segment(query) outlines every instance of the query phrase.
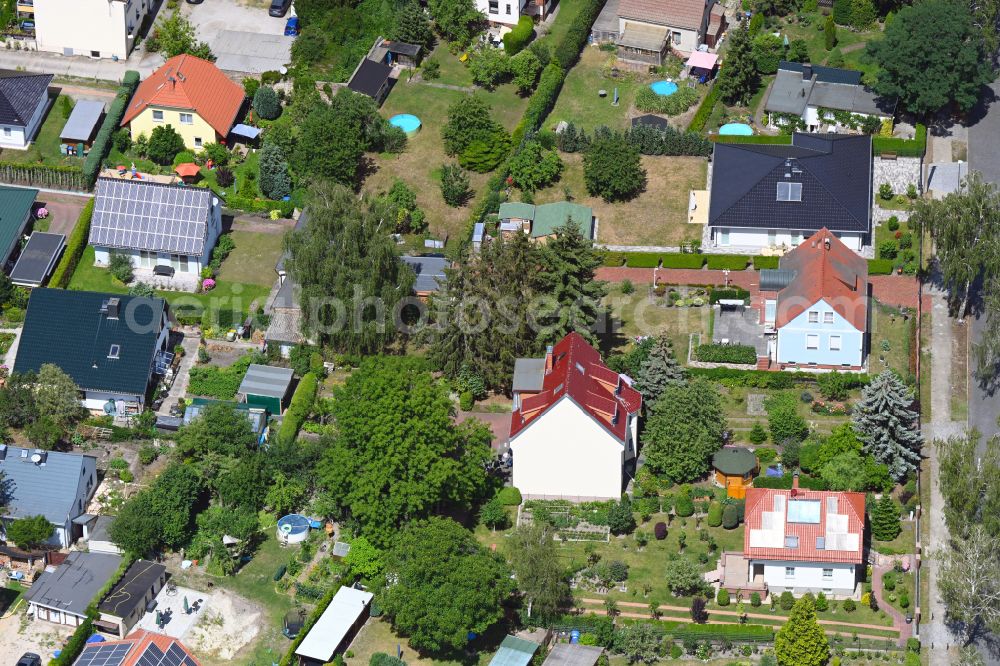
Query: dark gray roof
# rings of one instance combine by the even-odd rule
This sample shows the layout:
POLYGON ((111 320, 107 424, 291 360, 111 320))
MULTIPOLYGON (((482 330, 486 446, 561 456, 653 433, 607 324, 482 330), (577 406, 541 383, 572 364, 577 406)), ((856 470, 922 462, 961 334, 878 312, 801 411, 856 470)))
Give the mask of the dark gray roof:
POLYGON ((104 102, 81 100, 76 103, 69 118, 60 133, 60 138, 66 141, 73 141, 88 142, 94 137, 104 111, 104 102))
POLYGON ((121 557, 113 554, 89 553, 74 551, 69 553, 65 561, 52 572, 44 572, 25 594, 25 598, 30 602, 76 615, 83 616, 95 597, 113 576, 120 565, 121 557))
POLYGON ((412 268, 417 277, 413 287, 415 292, 438 292, 445 280, 444 269, 449 266, 448 260, 441 256, 402 256, 401 260, 412 268))
POLYGON ((382 87, 388 79, 392 71, 391 67, 381 62, 377 62, 364 58, 349 82, 347 87, 353 91, 367 95, 373 98, 377 98, 382 87))
POLYGON ((11 445, 0 449, 3 457, 0 461, 0 470, 6 482, 10 484, 10 499, 2 513, 5 518, 21 518, 42 515, 55 525, 64 525, 66 521, 83 513, 76 504, 76 496, 81 483, 86 483, 86 471, 96 469, 96 459, 90 456, 54 451, 44 452, 44 464, 36 464, 31 460, 34 450, 11 445))
POLYGON ((761 269, 759 272, 760 291, 779 291, 791 284, 795 277, 797 271, 785 269, 761 269))
POLYGON ((512 391, 521 391, 536 392, 541 391, 543 386, 545 358, 518 358, 515 361, 512 391))
POLYGON ((388 41, 383 41, 382 45, 389 53, 393 53, 405 55, 416 58, 420 54, 421 46, 405 42, 386 40, 388 41))
POLYGON ((807 231, 826 227, 833 231, 870 232, 871 176, 872 167, 871 140, 869 136, 823 135, 796 133, 792 145, 772 145, 716 143, 714 148, 712 182, 710 197, 709 225, 717 227, 752 228, 776 228, 807 231), (778 201, 776 195, 778 182, 802 183, 801 201, 778 201))
POLYGON ((557 643, 544 661, 542 666, 594 666, 603 651, 603 647, 568 643, 557 643))
POLYGON ((10 125, 25 127, 39 105, 42 98, 48 95, 48 87, 54 75, 48 74, 29 74, 24 72, 2 71, 0 75, 0 123, 10 125))
POLYGON ((191 256, 202 256, 208 233, 208 225, 214 193, 206 188, 156 183, 148 181, 112 178, 98 178, 89 241, 94 246, 173 253, 191 256))
POLYGON ((94 541, 110 541, 110 529, 115 517, 102 515, 97 517, 93 527, 89 532, 89 540, 94 541))
POLYGON ((289 368, 284 368, 255 364, 250 364, 238 390, 239 394, 282 398, 286 396, 293 377, 293 371, 289 368))
POLYGON ((774 82, 765 103, 765 111, 802 115, 807 106, 819 107, 864 114, 888 116, 892 114, 894 104, 877 97, 874 92, 861 83, 861 72, 790 62, 781 62, 774 82))
POLYGON ((139 559, 132 563, 121 578, 112 588, 104 599, 99 602, 98 611, 120 618, 128 618, 137 607, 145 606, 145 596, 165 575, 166 569, 163 565, 145 560, 139 559))
POLYGON ((32 287, 41 285, 48 276, 65 245, 65 235, 42 232, 32 232, 27 244, 23 249, 10 275, 11 279, 15 284, 32 287))
POLYGON ((617 33, 619 29, 619 20, 618 13, 620 0, 607 0, 602 10, 593 25, 592 32, 609 33, 617 33))

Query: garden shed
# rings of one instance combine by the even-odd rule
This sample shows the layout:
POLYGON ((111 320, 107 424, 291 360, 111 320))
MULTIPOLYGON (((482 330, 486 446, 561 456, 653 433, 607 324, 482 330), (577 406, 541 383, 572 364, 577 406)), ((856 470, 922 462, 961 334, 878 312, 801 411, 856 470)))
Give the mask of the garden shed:
POLYGON ((504 638, 498 650, 493 657, 489 666, 527 666, 531 662, 534 655, 540 646, 535 642, 519 638, 508 634, 504 638))
POLYGON ((104 103, 99 101, 80 100, 74 107, 66 123, 60 133, 60 140, 65 144, 83 144, 88 150, 100 126, 104 113, 104 103))
POLYGON ((758 473, 759 464, 755 454, 746 447, 725 447, 716 452, 713 458, 714 480, 717 485, 726 488, 728 497, 736 499, 745 499, 746 489, 752 487, 754 476, 758 473))
POLYGON ((237 401, 265 409, 270 413, 278 415, 282 413, 287 402, 293 378, 293 371, 288 368, 281 368, 255 364, 250 364, 238 391, 237 401))

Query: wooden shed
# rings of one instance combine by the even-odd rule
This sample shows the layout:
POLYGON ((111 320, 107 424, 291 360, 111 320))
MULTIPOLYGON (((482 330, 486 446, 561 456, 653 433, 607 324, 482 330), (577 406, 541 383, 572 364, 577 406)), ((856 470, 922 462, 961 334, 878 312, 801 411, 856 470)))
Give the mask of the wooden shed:
POLYGON ((728 497, 736 499, 744 499, 747 488, 752 487, 754 478, 759 470, 759 463, 754 453, 745 447, 724 447, 713 456, 714 480, 717 485, 726 488, 728 497))

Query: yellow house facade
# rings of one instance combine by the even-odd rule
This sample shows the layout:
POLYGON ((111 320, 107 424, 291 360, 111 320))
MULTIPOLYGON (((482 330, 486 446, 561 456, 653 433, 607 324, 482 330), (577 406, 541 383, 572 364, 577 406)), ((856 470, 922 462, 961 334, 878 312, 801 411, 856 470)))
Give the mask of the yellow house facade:
POLYGON ((215 129, 196 112, 190 109, 173 109, 164 107, 150 106, 144 110, 130 122, 130 131, 133 142, 143 133, 148 139, 157 126, 169 125, 183 138, 185 147, 198 153, 206 144, 216 142, 218 138, 215 129))

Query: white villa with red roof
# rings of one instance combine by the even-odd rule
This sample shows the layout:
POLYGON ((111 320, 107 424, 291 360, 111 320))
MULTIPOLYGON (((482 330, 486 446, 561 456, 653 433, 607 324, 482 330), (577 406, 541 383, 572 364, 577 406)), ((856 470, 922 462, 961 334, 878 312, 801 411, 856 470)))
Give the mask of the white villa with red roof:
POLYGON ((779 594, 786 590, 796 595, 823 592, 829 598, 857 597, 860 581, 864 580, 865 568, 863 537, 865 528, 865 493, 800 490, 796 474, 791 490, 753 488, 747 489, 743 557, 748 566, 747 589, 758 589, 761 581, 770 593, 779 594))
POLYGON ((578 333, 572 332, 548 350, 543 359, 517 359, 514 372, 513 401, 509 443, 513 459, 513 483, 527 499, 568 499, 574 501, 619 499, 635 464, 638 414, 642 403, 641 394, 632 387, 628 379, 605 366, 599 353, 578 333))

